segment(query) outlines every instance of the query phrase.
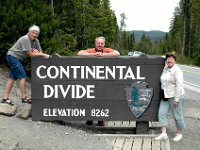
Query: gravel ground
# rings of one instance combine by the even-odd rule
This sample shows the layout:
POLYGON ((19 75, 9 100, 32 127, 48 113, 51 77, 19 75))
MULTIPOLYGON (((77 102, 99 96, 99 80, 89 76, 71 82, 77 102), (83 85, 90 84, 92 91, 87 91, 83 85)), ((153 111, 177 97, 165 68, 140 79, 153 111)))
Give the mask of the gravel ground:
POLYGON ((81 129, 73 128, 68 126, 60 125, 56 123, 46 122, 34 122, 30 120, 22 120, 15 117, 0 116, 1 123, 0 126, 0 150, 7 150, 11 149, 16 150, 95 150, 93 149, 100 150, 111 150, 112 146, 110 141, 105 138, 101 137, 94 136, 92 133, 84 131, 81 129))
MULTIPOLYGON (((186 95, 184 107, 184 112, 186 127, 183 131, 183 140, 180 140, 182 141, 176 143, 172 141, 170 141, 171 150, 200 150, 200 110, 200 94, 186 89, 186 95)), ((174 137, 175 129, 174 123, 172 117, 171 119, 171 123, 169 127, 169 135, 171 136, 171 140, 174 137)))

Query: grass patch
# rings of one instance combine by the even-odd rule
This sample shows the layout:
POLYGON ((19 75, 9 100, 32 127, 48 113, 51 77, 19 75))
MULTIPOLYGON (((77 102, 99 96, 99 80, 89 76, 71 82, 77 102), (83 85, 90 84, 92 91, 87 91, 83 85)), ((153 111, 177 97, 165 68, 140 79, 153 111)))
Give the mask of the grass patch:
POLYGON ((182 55, 177 55, 177 63, 187 65, 196 65, 197 64, 194 58, 190 58, 182 55))

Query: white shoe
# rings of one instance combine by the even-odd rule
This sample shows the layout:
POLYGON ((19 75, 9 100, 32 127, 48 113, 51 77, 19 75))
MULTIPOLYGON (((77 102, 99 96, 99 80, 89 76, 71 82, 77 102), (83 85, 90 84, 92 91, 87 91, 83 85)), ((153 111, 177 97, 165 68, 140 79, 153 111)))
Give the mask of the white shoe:
POLYGON ((157 141, 162 140, 167 140, 168 138, 167 133, 163 133, 161 134, 155 138, 153 139, 157 141))
POLYGON ((177 142, 181 140, 183 136, 181 135, 183 134, 177 134, 173 139, 174 142, 177 142))

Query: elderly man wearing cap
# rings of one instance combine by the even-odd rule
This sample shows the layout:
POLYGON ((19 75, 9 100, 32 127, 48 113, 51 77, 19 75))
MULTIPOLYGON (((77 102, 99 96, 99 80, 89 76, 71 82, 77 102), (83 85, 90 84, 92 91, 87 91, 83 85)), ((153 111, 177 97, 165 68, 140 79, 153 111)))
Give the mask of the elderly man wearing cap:
POLYGON ((19 38, 17 42, 8 50, 6 58, 7 58, 8 65, 10 66, 10 71, 9 78, 7 82, 2 101, 2 103, 6 103, 10 105, 13 105, 12 101, 9 99, 9 95, 14 83, 14 81, 19 79, 19 86, 21 94, 21 97, 22 103, 31 103, 31 99, 27 96, 25 89, 26 73, 24 68, 21 62, 22 61, 29 57, 41 56, 47 59, 48 57, 49 59, 49 55, 42 52, 39 40, 37 39, 39 35, 40 31, 39 27, 35 25, 31 26, 29 29, 29 33, 19 38))

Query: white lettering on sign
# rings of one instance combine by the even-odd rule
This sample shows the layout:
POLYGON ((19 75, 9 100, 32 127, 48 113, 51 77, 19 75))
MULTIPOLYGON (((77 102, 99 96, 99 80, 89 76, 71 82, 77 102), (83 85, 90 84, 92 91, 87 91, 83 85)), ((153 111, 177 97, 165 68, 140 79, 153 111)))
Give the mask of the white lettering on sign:
MULTIPOLYGON (((49 66, 41 65, 36 68, 36 74, 38 78, 43 79, 50 79, 55 80, 59 79, 70 80, 80 80, 87 79, 92 80, 90 79, 101 80, 116 80, 114 79, 123 80, 128 80, 126 79, 135 80, 145 80, 145 78, 142 74, 141 66, 134 66, 136 67, 130 66, 105 66, 101 65, 97 66, 57 66, 53 65, 49 66)), ((92 99, 96 98, 95 95, 95 85, 67 85, 63 83, 61 84, 63 85, 56 85, 52 83, 54 85, 48 84, 44 84, 43 87, 43 98, 46 99, 54 98, 56 99, 60 98, 61 99, 65 98, 80 99, 92 99)))
POLYGON ((54 116, 74 116, 76 117, 85 116, 86 112, 85 113, 85 109, 68 109, 70 108, 64 109, 48 108, 44 108, 43 111, 43 116, 45 117, 49 116, 47 117, 54 116))
POLYGON ((90 78, 100 80, 106 80, 115 79, 124 80, 129 79, 136 80, 134 79, 141 80, 145 80, 145 77, 141 76, 141 66, 136 66, 135 71, 134 73, 133 68, 132 70, 131 66, 111 66, 113 67, 107 66, 62 66, 51 66, 47 67, 43 65, 40 65, 36 70, 36 74, 38 78, 42 79, 46 79, 47 77, 51 79, 61 79, 65 78, 70 79, 78 79, 76 78, 83 79, 88 79, 90 78))
POLYGON ((91 99, 95 98, 94 94, 94 90, 95 86, 93 85, 88 85, 84 86, 80 85, 67 85, 66 89, 65 87, 64 89, 63 85, 52 85, 54 86, 48 85, 43 85, 44 89, 44 96, 43 96, 45 99, 50 98, 66 98, 67 94, 68 96, 69 94, 70 98, 75 99, 86 98, 91 99), (59 94, 61 94, 61 97, 59 97, 59 94))

